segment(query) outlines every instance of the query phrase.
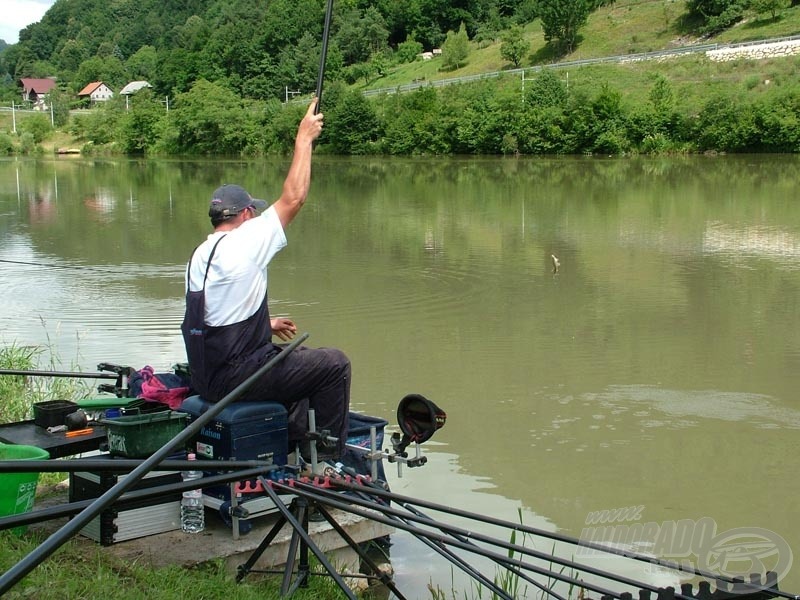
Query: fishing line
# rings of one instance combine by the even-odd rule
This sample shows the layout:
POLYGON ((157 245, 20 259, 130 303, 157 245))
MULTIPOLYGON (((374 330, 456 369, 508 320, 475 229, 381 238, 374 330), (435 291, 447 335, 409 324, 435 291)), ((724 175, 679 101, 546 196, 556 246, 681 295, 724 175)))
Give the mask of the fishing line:
POLYGON ((113 270, 110 268, 106 269, 80 265, 62 265, 33 262, 5 259, 0 259, 0 263, 4 263, 25 266, 33 266, 42 268, 59 269, 66 269, 85 270, 108 274, 118 274, 119 270, 113 270))

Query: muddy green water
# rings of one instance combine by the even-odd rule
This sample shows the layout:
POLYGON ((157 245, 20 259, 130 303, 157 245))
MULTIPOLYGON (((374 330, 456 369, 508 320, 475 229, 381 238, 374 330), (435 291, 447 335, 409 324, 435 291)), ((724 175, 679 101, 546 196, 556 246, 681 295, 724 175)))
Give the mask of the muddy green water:
MULTIPOLYGON (((635 549, 724 570, 748 572, 772 561, 781 571, 783 590, 800 590, 792 553, 800 544, 797 514, 800 414, 800 204, 797 200, 800 161, 793 156, 617 159, 344 159, 317 157, 309 202, 288 231, 289 244, 269 269, 273 314, 291 316, 313 344, 342 347, 353 361, 352 407, 394 422, 396 403, 409 391, 427 395, 448 412, 448 423, 426 447, 427 467, 388 473, 395 491, 502 518, 577 537, 591 533, 593 512, 628 507, 638 508, 612 525, 649 524, 663 534, 657 545, 638 533, 623 541, 635 549), (696 533, 711 521, 715 534, 707 545, 684 547, 668 529, 679 521, 696 533), (768 550, 755 551, 745 528, 766 532, 768 550), (561 263, 554 274, 551 254, 561 263)), ((206 214, 209 193, 221 182, 240 182, 257 197, 276 198, 288 162, 70 160, 2 160, 0 164, 0 273, 1 281, 0 342, 48 345, 66 367, 92 371, 100 361, 166 369, 185 358, 179 331, 184 261, 209 229, 206 214)), ((470 588, 461 575, 405 534, 396 536, 390 553, 409 597, 426 597, 428 580, 446 590, 470 588)), ((616 559, 601 559, 600 567, 631 573, 660 585, 678 580, 652 567, 631 569, 616 559)), ((539 550, 552 551, 552 542, 538 540, 539 550)))

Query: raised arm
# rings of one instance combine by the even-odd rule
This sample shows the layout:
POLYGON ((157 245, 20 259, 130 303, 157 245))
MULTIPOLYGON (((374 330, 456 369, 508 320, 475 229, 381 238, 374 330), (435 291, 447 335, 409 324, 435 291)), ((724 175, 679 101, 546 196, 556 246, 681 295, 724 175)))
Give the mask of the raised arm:
POLYGON ((274 204, 277 213, 284 229, 292 221, 304 204, 310 187, 311 171, 311 161, 313 150, 313 143, 320 135, 323 123, 323 113, 314 114, 318 98, 314 98, 300 123, 296 137, 293 159, 288 173, 284 182, 281 196, 274 204))

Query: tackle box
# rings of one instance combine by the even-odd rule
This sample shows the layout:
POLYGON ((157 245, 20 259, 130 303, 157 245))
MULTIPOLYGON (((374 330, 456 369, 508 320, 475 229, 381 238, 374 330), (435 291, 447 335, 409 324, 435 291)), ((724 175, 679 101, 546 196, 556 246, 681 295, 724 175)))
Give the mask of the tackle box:
MULTIPOLYGON (((288 418, 286 409, 280 403, 257 401, 242 401, 230 404, 200 429, 199 433, 189 441, 189 447, 193 448, 198 458, 223 461, 230 460, 266 460, 281 466, 287 464, 288 442, 288 418)), ((189 414, 190 424, 214 405, 198 396, 193 396, 184 400, 179 410, 189 414)), ((204 489, 204 494, 226 501, 230 500, 231 493, 229 485, 221 485, 204 489)))
MULTIPOLYGON (((190 443, 199 458, 214 460, 269 460, 278 465, 286 464, 288 448, 288 422, 286 409, 280 403, 256 401, 232 402, 211 421, 204 425, 190 443)), ((197 396, 193 396, 184 400, 179 410, 189 414, 189 425, 214 405, 197 396)))
POLYGON ((34 425, 44 428, 64 425, 67 415, 77 411, 79 407, 76 403, 66 400, 52 400, 48 401, 38 402, 33 404, 34 420, 34 425))
MULTIPOLYGON (((123 541, 175 530, 180 528, 180 492, 174 492, 147 499, 123 503, 118 502, 102 512, 81 530, 81 534, 105 546, 109 546, 123 541)), ((103 471, 70 472, 69 479, 69 501, 73 502, 98 498, 129 474, 103 471)), ((129 491, 182 482, 180 472, 152 471, 137 483, 129 491)), ((170 458, 185 458, 185 455, 170 458)), ((115 460, 111 456, 105 455, 110 460, 115 460)))

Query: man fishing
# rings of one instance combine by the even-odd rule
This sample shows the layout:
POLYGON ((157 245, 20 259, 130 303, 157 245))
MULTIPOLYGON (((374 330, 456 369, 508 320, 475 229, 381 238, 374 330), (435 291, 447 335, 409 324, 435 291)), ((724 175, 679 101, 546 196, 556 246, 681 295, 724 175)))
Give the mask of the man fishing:
MULTIPOLYGON (((182 328, 194 391, 210 402, 218 402, 282 350, 271 341, 273 335, 284 341, 290 341, 298 329, 289 318, 270 318, 267 291, 267 267, 271 260, 286 244, 285 229, 303 207, 310 186, 313 143, 322 132, 323 114, 315 114, 318 99, 314 98, 299 125, 292 161, 279 198, 268 208, 265 201, 252 198, 241 186, 224 184, 213 193, 208 213, 214 230, 195 250, 188 264, 186 278, 186 310, 182 328)), ((309 408, 314 410, 317 430, 327 430, 339 440, 335 448, 320 450, 319 460, 333 460, 342 455, 347 438, 351 368, 348 358, 338 349, 300 346, 248 388, 245 399, 280 402, 290 411, 289 441, 301 441, 307 429, 306 414, 309 408)), ((300 449, 308 460, 308 445, 300 449)))

